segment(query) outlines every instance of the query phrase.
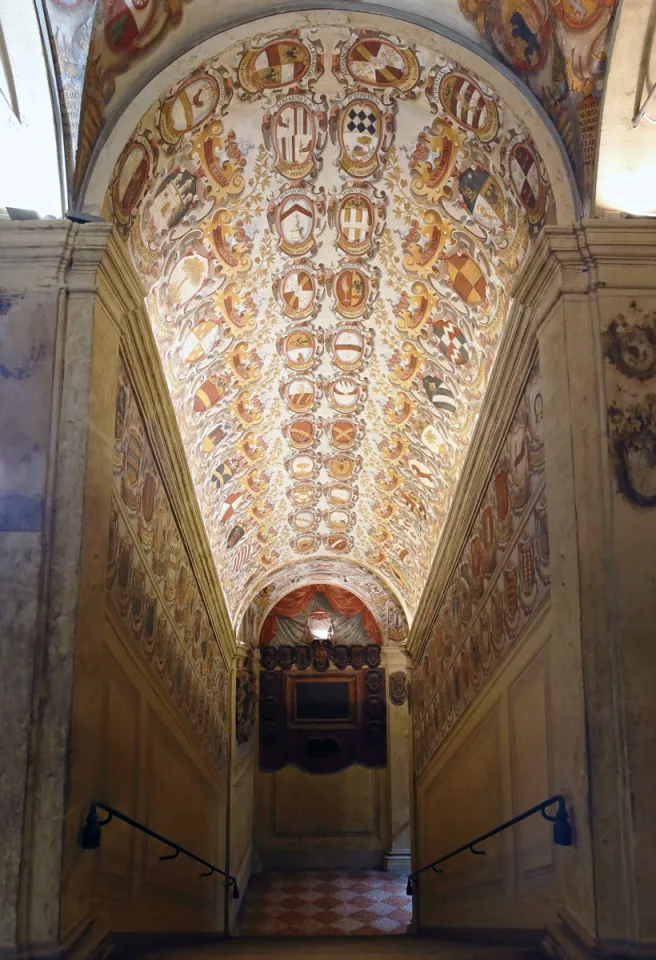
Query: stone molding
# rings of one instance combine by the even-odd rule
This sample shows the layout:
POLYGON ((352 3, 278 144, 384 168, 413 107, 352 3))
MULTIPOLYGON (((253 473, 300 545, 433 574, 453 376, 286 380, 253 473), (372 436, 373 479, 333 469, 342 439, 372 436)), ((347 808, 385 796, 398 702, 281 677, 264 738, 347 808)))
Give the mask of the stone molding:
POLYGON ((419 662, 459 558, 462 546, 469 534, 538 349, 538 336, 562 296, 571 296, 586 300, 590 294, 609 295, 612 291, 638 293, 642 290, 653 290, 656 285, 656 223, 651 219, 583 220, 568 226, 545 226, 514 282, 512 304, 488 385, 485 400, 473 434, 455 494, 410 632, 407 651, 415 663, 419 662))

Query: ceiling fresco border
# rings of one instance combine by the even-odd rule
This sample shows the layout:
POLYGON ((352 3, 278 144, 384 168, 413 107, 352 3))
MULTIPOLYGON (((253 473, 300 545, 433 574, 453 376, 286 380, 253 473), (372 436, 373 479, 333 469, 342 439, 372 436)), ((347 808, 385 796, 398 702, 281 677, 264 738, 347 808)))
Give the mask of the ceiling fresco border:
MULTIPOLYGON (((177 81, 148 109, 120 157, 109 194, 109 210, 129 241, 142 281, 219 572, 234 619, 261 586, 300 555, 336 561, 348 553, 359 567, 375 565, 386 584, 398 583, 408 621, 416 609, 448 511, 502 330, 512 276, 552 204, 546 172, 525 123, 536 118, 522 91, 511 85, 521 116, 460 55, 444 54, 442 37, 419 29, 402 39, 371 27, 371 15, 325 26, 323 10, 305 27, 291 30, 277 17, 275 32, 244 37, 192 73, 177 69, 177 81), (314 268, 325 274, 330 297, 348 273, 349 303, 368 275, 385 288, 365 315, 347 319, 325 310, 316 318, 297 306, 312 288, 314 268), (367 66, 370 56, 381 57, 395 78, 405 45, 414 50, 418 89, 409 91, 380 71, 367 66), (347 40, 370 80, 340 76, 335 59, 347 40), (276 135, 283 151, 314 148, 309 167, 275 158, 276 135), (343 489, 366 485, 355 511, 344 505, 343 489), (255 71, 243 93, 238 73, 247 55, 255 71), (292 274, 293 314, 284 309, 286 279, 292 274), (341 356, 368 357, 346 369, 337 358, 336 333, 341 356), (316 136, 329 111, 329 138, 316 136), (288 114, 279 135, 273 129, 283 108, 288 114), (365 354, 366 337, 375 333, 377 348, 365 354), (278 305, 266 291, 278 282, 278 305), (311 482, 324 469, 329 483, 311 482), (322 161, 320 184, 311 182, 322 161)), ((560 197, 572 204, 565 167, 560 165, 560 197)))
MULTIPOLYGON (((556 198, 559 222, 569 223, 583 216, 584 205, 565 145, 541 102, 528 86, 520 81, 516 74, 484 45, 479 45, 463 34, 425 16, 375 3, 367 4, 352 0, 344 0, 337 11, 328 8, 318 0, 304 3, 282 1, 277 7, 276 14, 229 18, 221 23, 188 38, 183 45, 175 46, 169 54, 145 73, 137 86, 130 89, 108 114, 92 150, 76 195, 79 208, 100 212, 108 179, 121 150, 119 144, 129 137, 134 127, 149 105, 179 78, 181 69, 189 73, 201 62, 219 56, 234 40, 236 35, 245 37, 249 28, 255 23, 264 24, 268 20, 289 18, 290 26, 294 24, 293 14, 331 14, 337 18, 353 13, 365 19, 371 18, 372 28, 391 33, 393 23, 401 23, 436 36, 466 53, 464 65, 470 55, 483 66, 482 72, 477 62, 471 67, 490 82, 484 67, 490 67, 494 77, 510 83, 515 94, 536 117, 538 134, 530 127, 549 173, 552 187, 562 180, 563 186, 556 198), (209 49, 227 34, 230 38, 225 46, 209 49), (381 17, 388 21, 387 30, 380 23, 381 17), (551 157, 548 144, 554 149, 555 155, 551 157)), ((448 56, 458 59, 454 49, 448 56)))

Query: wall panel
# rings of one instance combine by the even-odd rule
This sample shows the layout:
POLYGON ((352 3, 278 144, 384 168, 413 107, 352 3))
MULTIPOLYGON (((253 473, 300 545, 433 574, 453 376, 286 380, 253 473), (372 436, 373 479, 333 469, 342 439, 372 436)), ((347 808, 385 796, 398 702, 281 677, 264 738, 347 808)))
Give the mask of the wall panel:
MULTIPOLYGON (((442 745, 416 784, 415 864, 418 868, 510 818, 551 795, 552 740, 550 731, 554 707, 549 690, 551 611, 548 605, 517 645, 485 693, 442 745)), ((487 857, 475 857, 465 852, 444 865, 444 874, 427 873, 418 880, 420 923, 424 929, 487 927, 537 930, 553 919, 560 900, 558 863, 559 849, 552 844, 550 826, 539 815, 484 843, 487 857)))

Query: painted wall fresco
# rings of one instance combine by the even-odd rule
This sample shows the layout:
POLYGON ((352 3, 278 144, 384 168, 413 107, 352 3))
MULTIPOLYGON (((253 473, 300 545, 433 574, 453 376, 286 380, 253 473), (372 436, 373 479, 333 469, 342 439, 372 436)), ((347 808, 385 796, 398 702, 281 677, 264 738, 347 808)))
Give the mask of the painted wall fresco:
POLYGON ((64 143, 68 176, 72 182, 75 168, 86 68, 97 0, 45 0, 44 7, 46 13, 57 74, 58 91, 62 114, 64 143))
POLYGON ((324 41, 318 29, 257 36, 198 68, 151 107, 119 159, 108 195, 107 212, 125 237, 140 276, 221 582, 234 619, 271 579, 270 572, 308 557, 345 558, 375 572, 412 618, 447 514, 503 326, 512 279, 550 208, 550 189, 530 134, 485 83, 433 49, 416 47, 397 37, 342 28, 324 41))
POLYGON ((229 757, 230 701, 229 678, 196 581, 152 453, 134 394, 125 370, 121 368, 119 375, 115 428, 114 487, 110 517, 110 539, 107 585, 111 603, 169 696, 197 733, 213 762, 221 772, 226 772, 229 757))
POLYGON ((543 104, 559 132, 585 195, 589 197, 592 193, 600 112, 611 32, 617 0, 459 0, 461 10, 477 27, 499 57, 524 81, 543 104))
POLYGON ((550 563, 539 369, 536 363, 490 480, 474 524, 440 606, 439 612, 421 659, 414 669, 411 695, 416 773, 421 773, 446 736, 485 685, 550 592, 550 563))
POLYGON ((252 741, 255 726, 258 700, 257 693, 257 680, 252 652, 249 652, 246 658, 237 670, 236 675, 235 725, 237 746, 240 754, 244 752, 252 741))
POLYGON ((608 430, 610 453, 616 476, 618 490, 632 503, 640 507, 656 507, 656 311, 643 310, 634 300, 629 310, 614 317, 604 332, 603 339, 606 362, 606 383, 608 399, 608 430))

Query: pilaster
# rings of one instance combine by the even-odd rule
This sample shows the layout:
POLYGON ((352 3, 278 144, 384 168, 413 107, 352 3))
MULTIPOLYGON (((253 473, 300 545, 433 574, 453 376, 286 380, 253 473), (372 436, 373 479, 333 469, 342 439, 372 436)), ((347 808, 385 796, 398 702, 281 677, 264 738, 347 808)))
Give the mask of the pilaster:
POLYGON ((410 754, 411 726, 408 704, 408 687, 407 658, 403 649, 398 644, 390 643, 383 650, 383 660, 386 668, 388 703, 388 750, 390 829, 390 844, 384 859, 384 869, 389 872, 409 873, 411 869, 410 826, 410 785, 411 771, 409 759, 410 754))
POLYGON ((569 228, 546 227, 513 292, 538 332, 544 415, 556 674, 552 683, 558 703, 554 734, 557 789, 568 797, 575 824, 575 846, 562 858, 564 905, 560 922, 550 932, 550 949, 556 956, 656 956, 656 922, 653 909, 656 871, 656 830, 651 813, 656 777, 653 763, 656 722, 656 648, 653 642, 656 601, 653 570, 656 559, 656 508, 656 457, 656 226, 651 220, 587 221, 569 228))

